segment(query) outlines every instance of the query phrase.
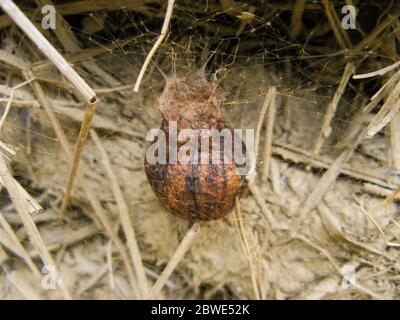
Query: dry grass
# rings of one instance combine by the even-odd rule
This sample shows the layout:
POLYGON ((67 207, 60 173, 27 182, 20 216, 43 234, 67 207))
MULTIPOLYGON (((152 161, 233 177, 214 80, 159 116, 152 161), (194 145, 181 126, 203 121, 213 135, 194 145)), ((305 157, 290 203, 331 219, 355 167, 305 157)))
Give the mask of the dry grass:
POLYGON ((333 299, 399 299, 399 255, 400 231, 396 203, 398 196, 400 90, 399 58, 396 50, 399 40, 398 7, 370 7, 354 1, 361 12, 356 31, 341 28, 340 8, 330 1, 273 1, 260 5, 254 1, 167 2, 161 5, 152 1, 76 1, 57 4, 57 29, 43 31, 37 10, 44 5, 53 5, 51 0, 27 1, 25 6, 17 8, 8 0, 1 1, 0 30, 5 43, 0 52, 1 69, 0 100, 3 110, 0 121, 0 298, 181 299, 185 298, 290 299, 302 298, 333 299), (151 191, 143 171, 146 131, 158 127, 161 119, 156 107, 167 77, 199 69, 202 64, 212 80, 226 92, 226 117, 236 128, 255 128, 256 144, 250 172, 248 193, 237 202, 233 213, 218 221, 190 225, 165 212, 151 191), (43 265, 51 266, 64 281, 57 283, 57 291, 42 288, 43 265), (357 279, 350 291, 345 282, 349 268, 353 268, 357 279))

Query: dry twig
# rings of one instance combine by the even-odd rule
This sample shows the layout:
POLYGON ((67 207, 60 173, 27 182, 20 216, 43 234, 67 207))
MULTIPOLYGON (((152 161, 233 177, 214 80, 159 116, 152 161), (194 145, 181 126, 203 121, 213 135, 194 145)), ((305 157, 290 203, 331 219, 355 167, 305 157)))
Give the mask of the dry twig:
POLYGON ((261 109, 257 124, 255 133, 255 137, 254 152, 253 157, 251 160, 251 164, 249 172, 246 177, 250 184, 254 182, 256 175, 257 157, 258 159, 260 136, 262 127, 267 109, 273 99, 275 99, 276 88, 273 86, 268 89, 268 90, 265 97, 263 105, 261 109))
POLYGON ((147 56, 143 65, 140 71, 134 87, 134 92, 138 93, 140 85, 145 72, 153 56, 164 39, 167 33, 173 10, 174 2, 174 0, 168 0, 167 10, 166 13, 163 25, 161 31, 160 35, 147 56))
POLYGON ((399 66, 400 65, 400 61, 397 62, 391 65, 380 69, 375 71, 362 74, 353 75, 353 79, 364 79, 376 76, 381 76, 393 70, 399 66))
POLYGON ((82 121, 80 130, 77 142, 75 146, 74 152, 72 157, 72 161, 69 175, 60 212, 61 218, 64 218, 65 214, 69 201, 75 177, 77 173, 79 163, 82 153, 84 145, 87 139, 96 109, 96 104, 89 104, 85 112, 84 117, 82 121))
POLYGON ((340 82, 338 87, 331 101, 328 105, 324 115, 323 122, 319 135, 315 144, 313 150, 312 156, 314 157, 318 155, 325 139, 330 135, 331 129, 330 125, 333 118, 335 114, 339 101, 344 92, 348 82, 354 70, 353 64, 347 63, 345 68, 340 82))
POLYGON ((34 78, 32 78, 19 84, 12 88, 11 87, 11 91, 8 100, 5 110, 0 120, 0 132, 1 130, 3 125, 11 109, 11 107, 14 97, 15 91, 24 86, 28 84, 32 81, 36 79, 34 78))
POLYGON ((271 99, 269 105, 267 122, 265 131, 264 144, 264 151, 262 164, 261 175, 261 181, 265 182, 267 181, 270 168, 272 149, 273 132, 275 120, 276 112, 276 92, 275 87, 272 87, 272 94, 271 99))

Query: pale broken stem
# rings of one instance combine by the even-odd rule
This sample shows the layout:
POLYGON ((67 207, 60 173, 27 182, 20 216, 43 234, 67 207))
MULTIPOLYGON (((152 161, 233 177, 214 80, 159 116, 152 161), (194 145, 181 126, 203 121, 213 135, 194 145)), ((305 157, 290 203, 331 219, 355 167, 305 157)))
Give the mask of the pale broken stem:
MULTIPOLYGON (((400 70, 399 70, 391 77, 390 77, 388 81, 371 97, 370 101, 377 99, 380 101, 385 97, 385 95, 393 89, 395 84, 397 84, 397 83, 400 78, 400 70), (386 91, 384 90, 387 89, 386 91)), ((366 109, 367 105, 366 107, 362 110, 366 109)))
POLYGON ((0 142, 0 148, 4 150, 6 153, 7 155, 7 153, 13 156, 17 155, 16 154, 16 151, 12 146, 5 143, 1 141, 0 142))
POLYGON ((234 211, 235 217, 235 225, 237 229, 239 235, 239 239, 243 250, 247 258, 249 266, 252 284, 253 286, 254 295, 256 299, 260 300, 260 292, 259 288, 257 284, 256 275, 254 264, 254 256, 250 247, 246 236, 240 207, 240 203, 238 199, 239 198, 235 198, 236 206, 234 211))
MULTIPOLYGON (((32 243, 36 248, 40 254, 43 261, 47 266, 52 266, 57 269, 55 262, 47 249, 45 244, 31 216, 30 216, 28 203, 24 199, 22 194, 21 194, 10 173, 7 166, 2 154, 0 154, 0 175, 3 181, 13 203, 27 232, 32 243)), ((63 281, 60 281, 60 288, 65 299, 71 299, 71 296, 68 290, 63 281)))
POLYGON ((400 80, 396 85, 379 111, 375 116, 368 126, 366 134, 367 138, 371 138, 391 121, 394 120, 393 119, 399 111, 400 107, 400 100, 398 99, 400 92, 400 80))
POLYGON ((393 70, 399 66, 400 65, 400 61, 397 62, 391 65, 380 69, 372 72, 361 74, 353 75, 353 79, 364 79, 376 76, 381 76, 393 70))
POLYGON ((4 123, 11 109, 12 102, 14 97, 14 90, 12 90, 7 103, 3 114, 0 120, 0 130, 1 132, 4 123))
POLYGON ((344 92, 348 82, 350 78, 354 71, 354 67, 351 63, 347 63, 344 70, 341 80, 337 89, 331 101, 328 105, 323 118, 323 123, 316 142, 313 149, 312 156, 313 158, 319 154, 324 141, 330 134, 331 129, 330 125, 332 120, 334 116, 339 102, 344 92))
POLYGON ((11 89, 10 95, 8 99, 7 106, 6 104, 5 110, 0 120, 0 132, 1 130, 3 125, 11 109, 12 103, 14 98, 14 94, 16 90, 20 88, 34 80, 35 80, 35 77, 33 77, 33 78, 22 83, 16 86, 11 89))
POLYGON ((45 55, 56 65, 59 70, 75 87, 88 103, 94 103, 97 99, 95 93, 85 81, 68 63, 64 58, 51 44, 45 37, 15 4, 12 0, 0 0, 0 6, 25 33, 36 45, 42 52, 45 55))
MULTIPOLYGON (((77 176, 79 183, 84 191, 96 215, 94 220, 97 224, 103 226, 108 236, 115 244, 117 249, 120 254, 127 272, 130 285, 134 289, 136 283, 133 269, 129 261, 129 256, 124 246, 116 233, 112 228, 112 225, 110 220, 106 214, 98 198, 91 188, 86 182, 84 175, 78 169, 77 176), (98 220, 102 223, 100 224, 98 224, 98 220)), ((33 81, 32 86, 34 91, 40 103, 46 112, 46 113, 49 118, 55 132, 58 140, 65 153, 66 153, 70 161, 72 161, 73 155, 71 147, 69 142, 55 114, 50 105, 49 101, 40 84, 33 81)), ((32 72, 26 72, 25 75, 29 77, 32 72)))
POLYGON ((89 104, 86 109, 83 120, 82 121, 78 139, 76 143, 73 156, 69 175, 63 199, 62 205, 60 211, 60 217, 63 219, 69 203, 70 198, 75 177, 77 173, 79 162, 82 155, 83 148, 88 136, 91 126, 96 109, 96 104, 89 104))
POLYGON ((130 218, 128 208, 124 198, 117 178, 111 167, 111 163, 106 151, 103 146, 96 132, 92 129, 90 132, 91 137, 99 151, 103 160, 103 164, 111 183, 111 185, 117 205, 121 222, 126 238, 133 266, 135 268, 136 274, 139 284, 141 294, 145 297, 147 296, 148 286, 140 250, 137 241, 133 225, 130 218))
POLYGON ((271 86, 268 90, 265 97, 263 105, 261 109, 256 128, 255 135, 255 140, 253 157, 251 160, 251 164, 249 172, 246 177, 247 180, 251 183, 255 180, 256 174, 257 159, 258 157, 260 136, 262 127, 267 109, 270 104, 276 93, 276 89, 275 86, 271 86))
MULTIPOLYGON (((389 164, 396 169, 400 169, 400 144, 399 140, 400 136, 400 127, 398 123, 400 117, 398 113, 400 108, 399 98, 400 92, 400 83, 399 78, 400 70, 398 70, 382 87, 379 91, 381 93, 376 101, 386 98, 386 99, 382 107, 378 113, 368 126, 367 137, 371 137, 388 124, 389 122, 390 124, 388 128, 390 138, 389 142, 390 142, 389 164)), ((396 54, 396 40, 394 35, 389 43, 389 48, 391 53, 396 54)), ((389 71, 400 65, 400 60, 396 63, 383 69, 389 71)))
POLYGON ((269 173, 271 160, 272 148, 273 132, 276 114, 276 92, 273 88, 271 99, 270 102, 270 106, 268 110, 267 122, 266 127, 264 141, 264 149, 262 165, 261 174, 261 181, 265 183, 267 181, 269 173))
MULTIPOLYGON (((14 182, 19 190, 19 192, 24 199, 26 200, 29 206, 28 208, 30 214, 36 214, 42 211, 43 211, 43 209, 41 205, 21 186, 18 181, 14 179, 14 182)), ((0 176, 0 185, 6 186, 5 185, 3 181, 0 176)))
POLYGON ((397 160, 392 158, 398 156, 394 154, 398 149, 396 143, 397 137, 399 129, 397 124, 394 122, 398 121, 398 113, 400 106, 399 100, 398 98, 400 94, 400 84, 399 80, 400 76, 400 71, 398 69, 371 99, 371 103, 367 107, 367 111, 372 110, 382 99, 386 98, 386 99, 378 113, 377 113, 368 126, 367 135, 369 138, 373 136, 390 122, 391 124, 389 129, 391 136, 390 144, 393 148, 390 157, 394 165, 397 160))
POLYGON ((6 232, 17 248, 21 254, 23 259, 32 271, 37 278, 40 279, 42 278, 42 275, 37 267, 34 263, 29 255, 21 243, 13 229, 11 227, 1 211, 0 212, 0 224, 2 227, 6 232))
POLYGON ((148 299, 154 299, 160 292, 166 283, 178 264, 183 258, 198 234, 200 230, 200 226, 198 223, 194 223, 188 231, 163 271, 156 282, 150 290, 148 297, 148 299))
POLYGON ((367 113, 373 110, 384 97, 388 95, 394 88, 397 83, 400 79, 400 70, 399 70, 392 76, 390 78, 371 98, 369 104, 365 106, 362 110, 363 113, 367 113))
POLYGON ((144 63, 141 69, 135 84, 134 88, 134 92, 137 93, 139 90, 140 85, 143 77, 148 66, 153 56, 164 39, 167 34, 172 14, 173 10, 174 2, 174 0, 168 0, 167 10, 166 13, 161 31, 159 36, 146 58, 144 63))
POLYGON ((281 177, 279 165, 278 161, 272 157, 271 158, 270 168, 271 174, 270 179, 271 181, 272 189, 274 193, 281 196, 282 194, 282 187, 283 177, 281 177))
POLYGON ((362 187, 363 191, 369 193, 378 197, 386 198, 391 196, 393 192, 393 190, 381 187, 377 185, 369 183, 364 183, 362 187))

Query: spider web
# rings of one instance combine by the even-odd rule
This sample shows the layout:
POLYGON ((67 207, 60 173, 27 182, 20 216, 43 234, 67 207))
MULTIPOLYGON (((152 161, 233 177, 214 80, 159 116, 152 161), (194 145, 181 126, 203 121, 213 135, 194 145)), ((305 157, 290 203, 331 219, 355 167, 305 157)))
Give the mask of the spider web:
MULTIPOLYGON (((168 34, 154 56, 143 83, 148 93, 156 97, 162 92, 163 84, 161 75, 168 77, 175 74, 190 73, 204 67, 210 79, 221 84, 227 94, 228 115, 234 113, 240 117, 245 116, 243 111, 248 105, 261 104, 268 86, 277 84, 280 98, 278 109, 278 127, 283 122, 285 99, 296 100, 295 111, 305 116, 298 130, 311 126, 315 136, 301 138, 309 141, 307 148, 312 147, 327 105, 338 87, 346 62, 350 57, 361 69, 370 63, 375 66, 390 64, 394 59, 387 52, 380 50, 370 50, 363 48, 356 50, 340 48, 330 27, 329 21, 319 2, 312 3, 304 12, 301 21, 301 33, 293 34, 292 17, 294 13, 293 5, 251 1, 247 3, 225 8, 214 1, 194 2, 188 0, 176 2, 168 34), (262 70, 271 75, 271 82, 252 83, 248 69, 262 70), (234 86, 229 86, 230 77, 239 77, 243 73, 243 79, 236 81, 234 86), (151 81, 155 74, 157 81, 151 81)), ((56 1, 55 6, 69 13, 63 15, 83 51, 95 47, 106 47, 125 39, 130 39, 123 46, 94 58, 104 71, 116 79, 115 87, 133 84, 144 60, 159 34, 165 11, 165 6, 151 1, 144 1, 133 5, 126 1, 118 0, 109 5, 103 3, 102 10, 92 10, 100 5, 97 0, 79 1, 77 6, 68 7, 69 1, 56 1)), ((330 139, 326 139, 324 149, 327 153, 334 151, 344 132, 361 108, 353 102, 356 95, 367 99, 380 88, 380 80, 372 79, 364 82, 362 87, 359 82, 350 80, 345 93, 342 97, 334 117, 330 139)), ((374 10, 380 11, 372 17, 373 23, 365 24, 362 19, 357 29, 347 31, 355 44, 372 30, 374 23, 378 24, 386 18, 393 3, 372 2, 359 5, 359 16, 368 15, 374 10)), ((108 88, 114 85, 107 84, 84 68, 81 61, 77 65, 84 78, 92 80, 97 88, 108 88)), ((41 21, 42 13, 31 1, 23 1, 19 6, 33 13, 32 19, 41 21)), ((338 17, 345 1, 332 1, 338 17)), ((31 41, 21 34, 17 46, 23 47, 31 41)), ((381 41, 385 42, 393 36, 393 31, 383 32, 381 41)), ((70 54, 57 43, 56 47, 65 55, 70 54)), ((290 123, 296 122, 297 113, 293 113, 290 123)), ((77 129, 63 128, 72 135, 77 129)), ((23 127, 15 124, 15 129, 27 130, 23 127)))

